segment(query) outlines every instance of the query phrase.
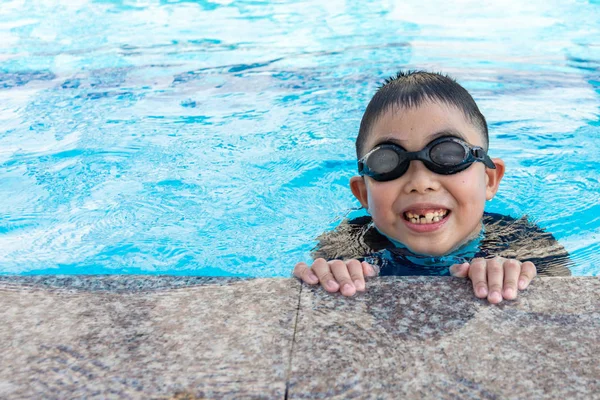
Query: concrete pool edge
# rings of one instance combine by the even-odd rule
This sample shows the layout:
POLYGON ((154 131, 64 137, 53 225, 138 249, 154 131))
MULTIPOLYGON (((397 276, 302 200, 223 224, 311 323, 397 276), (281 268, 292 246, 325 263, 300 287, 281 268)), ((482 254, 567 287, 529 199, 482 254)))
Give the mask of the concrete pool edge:
POLYGON ((0 360, 0 397, 101 397, 182 399, 207 398, 358 398, 410 396, 434 398, 483 397, 589 398, 600 392, 600 368, 594 357, 600 349, 600 277, 539 278, 517 300, 493 306, 473 297, 468 282, 454 278, 407 277, 375 278, 368 283, 368 291, 351 299, 329 294, 318 288, 300 285, 295 279, 281 278, 256 279, 155 276, 0 276, 0 337, 4 343, 0 360))

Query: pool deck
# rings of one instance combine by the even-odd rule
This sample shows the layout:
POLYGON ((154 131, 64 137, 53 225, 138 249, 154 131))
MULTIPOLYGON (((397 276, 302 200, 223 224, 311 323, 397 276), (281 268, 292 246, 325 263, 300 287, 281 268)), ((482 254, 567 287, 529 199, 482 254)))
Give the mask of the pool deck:
POLYGON ((0 399, 57 399, 74 398, 165 399, 244 398, 288 399, 315 398, 408 398, 457 399, 544 398, 591 399, 600 397, 600 278, 584 277, 560 278, 539 278, 515 301, 492 305, 473 297, 469 281, 453 278, 410 277, 376 278, 368 282, 368 291, 351 298, 328 294, 319 288, 302 285, 294 279, 254 279, 130 276, 69 276, 0 277, 0 399))

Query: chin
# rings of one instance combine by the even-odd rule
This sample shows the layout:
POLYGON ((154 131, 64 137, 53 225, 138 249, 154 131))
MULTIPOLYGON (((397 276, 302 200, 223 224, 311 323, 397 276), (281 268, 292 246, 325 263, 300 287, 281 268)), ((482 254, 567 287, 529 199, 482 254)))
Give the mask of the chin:
POLYGON ((417 254, 435 257, 443 256, 448 254, 453 250, 450 247, 446 248, 446 246, 442 247, 436 245, 434 249, 430 246, 413 246, 407 245, 408 249, 417 254))

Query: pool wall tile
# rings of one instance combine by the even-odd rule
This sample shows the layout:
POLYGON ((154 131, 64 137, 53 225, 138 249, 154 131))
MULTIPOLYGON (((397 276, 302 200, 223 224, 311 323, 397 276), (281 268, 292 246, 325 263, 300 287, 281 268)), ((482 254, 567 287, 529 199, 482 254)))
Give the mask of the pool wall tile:
POLYGON ((61 399, 69 398, 180 399, 219 398, 284 398, 300 286, 297 281, 289 279, 265 279, 247 280, 203 278, 131 277, 53 277, 10 278, 3 277, 0 282, 0 398, 38 398, 61 399))
POLYGON ((368 283, 368 291, 351 299, 329 294, 317 288, 304 288, 301 295, 300 309, 295 339, 288 395, 289 399, 313 399, 456 398, 600 398, 600 364, 597 356, 600 350, 600 280, 596 278, 539 278, 515 301, 492 305, 473 296, 470 282, 456 278, 395 277, 377 279, 368 283))
POLYGON ((336 399, 457 398, 599 398, 600 386, 600 278, 539 278, 515 301, 492 305, 473 296, 470 282, 456 278, 410 277, 377 278, 368 282, 368 290, 350 299, 302 284, 293 279, 251 279, 182 277, 111 276, 36 276, 28 277, 0 277, 0 398, 99 398, 191 400, 204 398, 267 399, 330 398, 336 399))

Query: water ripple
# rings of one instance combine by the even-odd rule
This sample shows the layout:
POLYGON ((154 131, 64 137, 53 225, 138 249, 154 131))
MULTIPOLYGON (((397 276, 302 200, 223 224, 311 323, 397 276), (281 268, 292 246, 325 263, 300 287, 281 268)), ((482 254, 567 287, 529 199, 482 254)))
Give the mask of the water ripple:
POLYGON ((598 275, 600 214, 600 158, 596 149, 600 146, 600 67, 595 39, 599 36, 600 5, 587 2, 544 1, 499 3, 482 10, 473 0, 409 2, 370 1, 369 7, 354 2, 280 1, 260 4, 252 1, 64 2, 54 0, 42 2, 3 1, 0 19, 0 220, 0 273, 62 272, 71 273, 170 273, 287 276, 296 260, 307 260, 317 235, 335 226, 356 205, 347 183, 356 170, 354 141, 365 105, 382 80, 402 68, 424 68, 451 73, 472 92, 490 124, 491 154, 504 158, 508 169, 497 198, 489 204, 489 210, 517 216, 526 215, 556 236, 573 255, 576 275, 598 275))

